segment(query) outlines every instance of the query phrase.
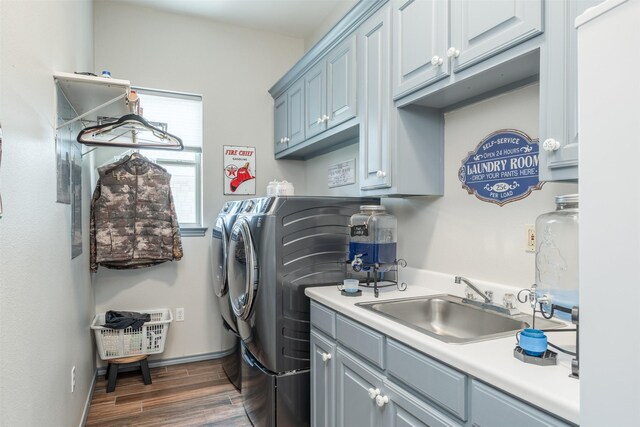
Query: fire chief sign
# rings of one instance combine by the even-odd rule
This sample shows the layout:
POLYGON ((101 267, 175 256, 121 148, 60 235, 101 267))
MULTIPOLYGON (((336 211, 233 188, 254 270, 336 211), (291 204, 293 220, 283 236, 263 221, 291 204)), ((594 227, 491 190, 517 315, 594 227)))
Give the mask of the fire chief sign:
POLYGON ((539 181, 538 156, 538 140, 532 140, 523 132, 511 129, 494 132, 483 139, 477 146, 463 161, 458 173, 463 188, 481 200, 503 206, 508 203, 525 198, 534 190, 540 189, 544 183, 539 181))
POLYGON ((256 160, 255 147, 233 146, 224 146, 224 182, 223 186, 225 195, 253 195, 256 193, 255 174, 255 168, 256 160))

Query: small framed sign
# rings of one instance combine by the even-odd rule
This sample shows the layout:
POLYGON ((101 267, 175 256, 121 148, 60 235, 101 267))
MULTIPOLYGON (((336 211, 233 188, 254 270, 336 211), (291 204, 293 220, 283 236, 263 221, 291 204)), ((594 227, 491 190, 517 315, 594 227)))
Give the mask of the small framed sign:
POLYGON ((256 151, 255 147, 238 146, 224 146, 224 166, 224 195, 231 195, 235 194, 244 195, 256 195, 256 151))
POLYGON ((545 182, 539 182, 538 155, 538 139, 533 140, 524 133, 513 129, 508 129, 495 132, 485 137, 467 157, 462 160, 462 165, 457 175, 462 183, 462 188, 482 201, 493 203, 501 206, 525 198, 534 190, 539 190, 545 182))
POLYGON ((353 184, 355 184, 356 180, 355 176, 356 172, 355 167, 355 158, 346 161, 331 165, 328 168, 328 187, 333 188, 353 184))

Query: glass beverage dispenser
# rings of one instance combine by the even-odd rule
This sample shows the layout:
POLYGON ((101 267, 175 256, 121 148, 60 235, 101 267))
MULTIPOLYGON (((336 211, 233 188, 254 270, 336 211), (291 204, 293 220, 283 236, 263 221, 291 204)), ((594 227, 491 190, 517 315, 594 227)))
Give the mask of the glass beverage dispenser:
POLYGON ((397 221, 395 217, 387 213, 385 207, 380 205, 363 205, 360 212, 351 216, 350 225, 351 234, 349 252, 349 258, 355 271, 368 271, 374 266, 376 271, 382 272, 390 270, 395 266, 397 245, 396 237, 397 221))
POLYGON ((579 304, 578 238, 579 214, 579 194, 569 194, 571 195, 555 196, 556 210, 539 216, 536 220, 536 295, 539 301, 544 301, 546 296, 549 300, 545 310, 553 305, 559 307, 553 314, 566 320, 571 320, 571 309, 579 304))

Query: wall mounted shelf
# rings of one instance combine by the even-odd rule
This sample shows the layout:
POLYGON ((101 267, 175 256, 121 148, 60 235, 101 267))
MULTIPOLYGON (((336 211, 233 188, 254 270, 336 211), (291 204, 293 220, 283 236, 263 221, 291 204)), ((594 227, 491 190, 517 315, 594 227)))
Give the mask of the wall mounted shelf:
POLYGON ((126 103, 126 97, 130 90, 130 81, 126 80, 99 77, 63 72, 56 72, 53 76, 55 81, 77 115, 73 118, 66 118, 65 122, 58 125, 57 130, 79 120, 97 122, 97 116, 119 117, 130 112, 126 103))

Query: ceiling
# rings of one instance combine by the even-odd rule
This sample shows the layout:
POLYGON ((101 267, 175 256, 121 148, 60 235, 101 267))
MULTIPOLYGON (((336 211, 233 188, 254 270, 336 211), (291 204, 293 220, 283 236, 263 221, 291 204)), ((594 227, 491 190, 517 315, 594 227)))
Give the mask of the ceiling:
POLYGON ((330 16, 333 10, 347 3, 354 5, 358 0, 118 0, 119 2, 126 3, 183 14, 194 15, 212 19, 224 23, 287 35, 293 37, 306 39, 330 16))

